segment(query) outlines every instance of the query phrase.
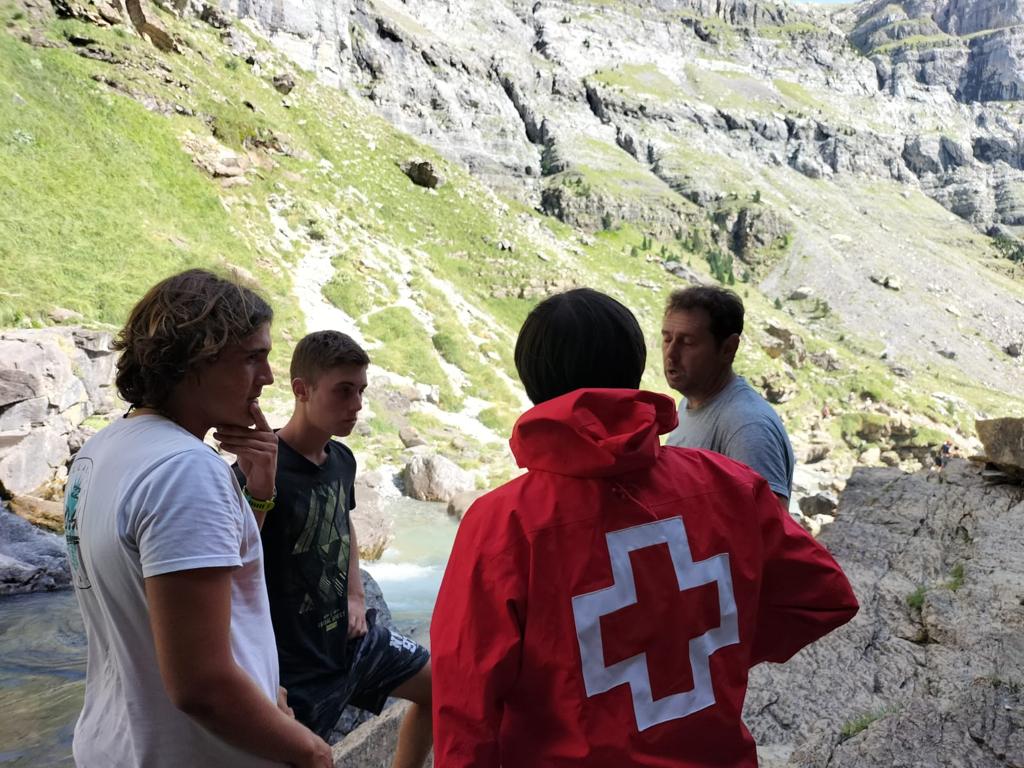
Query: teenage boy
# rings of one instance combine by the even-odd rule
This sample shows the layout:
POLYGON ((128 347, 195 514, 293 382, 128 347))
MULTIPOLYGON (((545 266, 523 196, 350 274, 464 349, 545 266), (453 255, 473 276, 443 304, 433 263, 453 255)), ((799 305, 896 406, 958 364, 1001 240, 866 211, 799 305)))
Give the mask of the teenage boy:
POLYGON ((243 768, 284 765, 326 768, 332 764, 330 747, 287 713, 279 695, 277 658, 264 579, 259 530, 227 465, 202 440, 211 427, 230 434, 238 459, 253 479, 254 492, 271 493, 277 442, 257 407, 261 389, 274 381, 268 362, 272 310, 260 296, 243 287, 202 270, 191 270, 157 283, 134 308, 118 338, 117 388, 132 409, 88 441, 76 457, 69 474, 65 503, 65 528, 76 593, 86 627, 88 654, 84 705, 74 733, 74 762, 83 768, 181 768, 243 768))
MULTIPOLYGON (((269 596, 280 661, 281 678, 297 718, 325 738, 329 736, 347 703, 379 714, 390 694, 413 702, 401 728, 393 767, 410 768, 421 766, 431 748, 431 681, 428 651, 376 621, 375 611, 366 611, 355 530, 349 516, 356 504, 353 488, 357 462, 349 448, 331 436, 346 437, 355 427, 367 382, 368 354, 346 334, 325 330, 306 336, 295 347, 290 372, 295 404, 293 416, 278 433, 276 496, 261 526, 269 596)), ((247 483, 244 465, 235 467, 240 482, 247 483)))

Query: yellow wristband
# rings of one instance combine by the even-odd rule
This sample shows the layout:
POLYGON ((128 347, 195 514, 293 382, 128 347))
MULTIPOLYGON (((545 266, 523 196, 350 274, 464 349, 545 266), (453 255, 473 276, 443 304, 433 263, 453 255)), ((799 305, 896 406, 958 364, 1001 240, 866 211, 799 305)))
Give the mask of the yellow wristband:
POLYGON ((249 492, 247 488, 243 488, 243 494, 245 498, 254 512, 263 513, 265 514, 273 509, 275 505, 276 493, 276 487, 270 499, 264 500, 255 499, 249 492))

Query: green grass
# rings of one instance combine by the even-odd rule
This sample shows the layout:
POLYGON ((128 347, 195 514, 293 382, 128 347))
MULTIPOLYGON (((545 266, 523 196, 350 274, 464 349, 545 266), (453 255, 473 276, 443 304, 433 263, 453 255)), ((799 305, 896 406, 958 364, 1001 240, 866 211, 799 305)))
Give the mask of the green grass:
POLYGON ((421 383, 439 386, 442 406, 450 410, 457 408, 460 400, 438 360, 426 330, 406 307, 390 307, 371 314, 363 324, 368 335, 381 342, 382 346, 370 352, 376 364, 388 369, 410 377, 421 383))
POLYGON ((962 586, 964 582, 964 567, 962 563, 958 563, 950 570, 950 576, 945 585, 948 589, 954 592, 958 591, 962 586))
POLYGON ((658 68, 656 64, 624 64, 616 68, 596 72, 589 78, 607 86, 619 89, 638 96, 653 97, 660 101, 669 101, 680 96, 680 88, 658 68))
POLYGON ((920 611, 923 606, 925 597, 927 590, 922 584, 915 589, 915 591, 907 595, 906 602, 909 608, 915 611, 920 611))
POLYGON ((886 708, 878 711, 864 713, 850 720, 843 724, 840 730, 840 740, 844 741, 860 733, 865 730, 873 723, 884 717, 890 713, 890 709, 886 708))

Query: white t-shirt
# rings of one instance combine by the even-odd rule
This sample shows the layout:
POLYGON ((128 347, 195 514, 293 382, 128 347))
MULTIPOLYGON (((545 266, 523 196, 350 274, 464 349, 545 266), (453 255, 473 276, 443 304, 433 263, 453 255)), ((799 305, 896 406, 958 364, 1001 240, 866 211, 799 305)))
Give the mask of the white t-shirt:
POLYGON ((234 658, 273 702, 277 700, 278 662, 263 571, 259 529, 227 464, 202 442, 170 420, 153 414, 117 420, 86 443, 73 462, 65 492, 65 526, 73 579, 88 638, 85 703, 74 733, 73 753, 78 768, 233 768, 280 765, 249 755, 223 741, 173 706, 160 678, 144 588, 144 578, 177 571, 224 566, 233 566, 230 640, 234 658))

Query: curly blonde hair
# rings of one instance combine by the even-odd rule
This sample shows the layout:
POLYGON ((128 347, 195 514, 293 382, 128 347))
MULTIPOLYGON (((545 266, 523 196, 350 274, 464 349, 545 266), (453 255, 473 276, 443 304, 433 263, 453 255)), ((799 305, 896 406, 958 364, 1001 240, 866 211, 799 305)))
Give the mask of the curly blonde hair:
POLYGON ((165 279, 152 287, 134 307, 112 346, 121 353, 117 364, 116 385, 122 398, 134 406, 160 409, 165 404, 172 391, 188 372, 202 363, 214 360, 227 345, 239 342, 273 318, 273 311, 267 302, 253 290, 206 270, 192 269, 165 279))

